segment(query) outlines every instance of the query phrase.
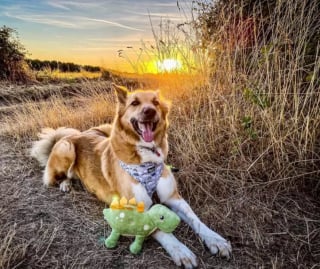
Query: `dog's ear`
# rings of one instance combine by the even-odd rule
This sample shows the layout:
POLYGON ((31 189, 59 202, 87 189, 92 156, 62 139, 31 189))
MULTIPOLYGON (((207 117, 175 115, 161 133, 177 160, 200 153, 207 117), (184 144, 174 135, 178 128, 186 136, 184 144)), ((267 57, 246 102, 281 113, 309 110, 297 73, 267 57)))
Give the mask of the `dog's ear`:
POLYGON ((126 87, 117 85, 113 83, 112 84, 112 85, 114 88, 116 92, 118 99, 120 103, 120 104, 124 104, 126 103, 127 95, 128 95, 128 91, 126 87))
POLYGON ((161 93, 160 89, 156 89, 158 90, 155 90, 155 93, 157 97, 158 97, 160 101, 160 105, 165 115, 169 112, 171 106, 171 102, 170 102, 163 97, 161 93))

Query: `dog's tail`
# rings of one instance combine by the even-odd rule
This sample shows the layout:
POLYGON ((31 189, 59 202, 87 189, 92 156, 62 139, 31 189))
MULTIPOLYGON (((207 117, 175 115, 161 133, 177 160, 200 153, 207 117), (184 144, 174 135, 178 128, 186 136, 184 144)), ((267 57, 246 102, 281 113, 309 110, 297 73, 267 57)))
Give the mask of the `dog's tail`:
POLYGON ((39 161, 40 165, 45 167, 52 149, 56 142, 60 140, 62 138, 71 135, 76 135, 81 133, 80 131, 72 128, 61 127, 57 129, 56 130, 51 128, 45 128, 38 134, 39 140, 34 142, 31 148, 30 155, 39 161))

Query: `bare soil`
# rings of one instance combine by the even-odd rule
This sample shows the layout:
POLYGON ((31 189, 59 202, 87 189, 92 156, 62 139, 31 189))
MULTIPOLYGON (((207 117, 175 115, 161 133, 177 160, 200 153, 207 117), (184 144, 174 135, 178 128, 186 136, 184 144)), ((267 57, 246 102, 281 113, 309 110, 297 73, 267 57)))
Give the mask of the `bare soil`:
MULTIPOLYGON (((37 163, 27 155, 33 137, 16 140, 11 137, 1 136, 0 144, 0 268, 177 268, 162 247, 151 238, 145 242, 141 255, 133 255, 128 251, 132 238, 121 238, 119 246, 113 250, 107 250, 103 244, 103 239, 109 234, 110 229, 103 219, 102 212, 105 205, 83 189, 79 183, 75 183, 74 189, 68 194, 60 192, 58 188, 45 188, 41 182, 42 172, 37 163)), ((193 191, 185 182, 187 175, 184 171, 184 167, 180 167, 181 171, 176 174, 178 181, 182 188, 182 194, 200 217, 206 224, 231 241, 233 248, 233 255, 230 261, 212 256, 187 225, 181 224, 174 233, 197 255, 200 268, 320 268, 320 209, 319 198, 303 190, 277 190, 269 185, 253 185, 230 189, 226 193, 228 197, 205 197, 208 190, 204 191, 201 197, 193 197, 193 191)), ((8 89, 4 87, 0 99, 0 108, 10 110, 22 104, 11 96, 8 89)), ((219 187, 219 181, 207 184, 211 188, 219 187)), ((59 92, 64 86, 55 85, 59 92)), ((2 117, 10 116, 10 113, 2 113, 2 117)), ((20 91, 12 89, 15 94, 20 91)), ((21 94, 27 94, 23 89, 21 94)))

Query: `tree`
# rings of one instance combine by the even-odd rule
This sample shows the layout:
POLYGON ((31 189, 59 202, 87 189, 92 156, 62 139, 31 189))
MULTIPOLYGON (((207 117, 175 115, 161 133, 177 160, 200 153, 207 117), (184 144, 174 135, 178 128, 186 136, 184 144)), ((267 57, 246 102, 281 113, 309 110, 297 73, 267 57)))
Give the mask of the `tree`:
POLYGON ((25 62, 25 57, 26 51, 25 49, 18 39, 16 30, 13 29, 6 26, 0 27, 0 80, 7 80, 15 82, 21 81, 25 82, 29 78, 27 70, 27 66, 25 62))

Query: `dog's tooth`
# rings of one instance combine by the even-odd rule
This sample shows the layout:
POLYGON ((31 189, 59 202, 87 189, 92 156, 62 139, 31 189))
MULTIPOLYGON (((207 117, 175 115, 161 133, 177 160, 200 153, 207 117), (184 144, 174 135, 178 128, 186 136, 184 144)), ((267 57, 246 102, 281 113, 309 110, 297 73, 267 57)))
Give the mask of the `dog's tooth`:
POLYGON ((146 130, 146 128, 145 124, 141 123, 138 123, 138 126, 139 128, 142 132, 146 130))

